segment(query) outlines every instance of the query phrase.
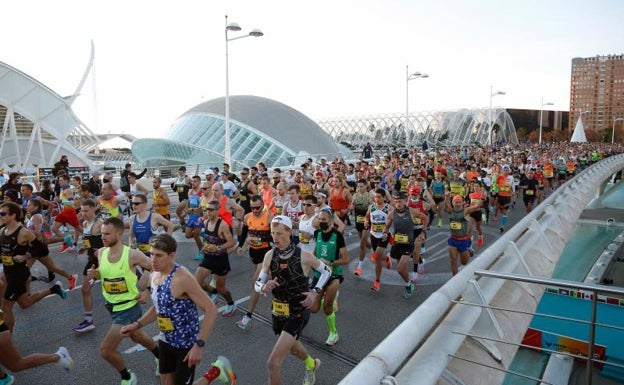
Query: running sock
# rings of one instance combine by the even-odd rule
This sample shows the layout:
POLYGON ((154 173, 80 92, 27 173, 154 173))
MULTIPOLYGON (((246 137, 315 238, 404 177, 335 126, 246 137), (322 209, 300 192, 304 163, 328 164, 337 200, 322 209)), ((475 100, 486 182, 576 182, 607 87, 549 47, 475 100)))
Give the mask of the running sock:
POLYGON ((125 368, 120 371, 119 372, 121 376, 122 380, 129 380, 131 379, 131 375, 127 368, 125 368))
POLYGON ((364 261, 358 261, 357 269, 358 268, 362 268, 363 262, 364 261))
POLYGON ((159 358, 159 348, 157 344, 154 349, 151 350, 152 354, 157 358, 159 358))
POLYGON ((502 227, 505 227, 507 223, 508 219, 508 216, 507 215, 503 215, 501 225, 502 223, 502 227))
POLYGON ((326 317, 327 322, 330 333, 336 333, 337 331, 336 329, 335 312, 331 312, 333 313, 327 316, 326 317))
POLYGON ((85 312, 85 321, 89 322, 89 323, 93 322, 93 313, 91 312, 85 312))
POLYGON ((252 317, 252 312, 248 312, 246 313, 247 317, 251 319, 252 317))
POLYGON ((306 369, 307 370, 313 370, 315 367, 315 362, 313 358, 309 355, 308 355, 304 361, 306 369))

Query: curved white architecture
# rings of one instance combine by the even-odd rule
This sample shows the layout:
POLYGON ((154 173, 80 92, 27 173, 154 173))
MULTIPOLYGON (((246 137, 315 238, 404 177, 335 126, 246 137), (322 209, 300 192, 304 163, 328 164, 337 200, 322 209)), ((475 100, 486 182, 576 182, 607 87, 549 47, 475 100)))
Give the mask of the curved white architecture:
POLYGON ((91 161, 86 157, 86 153, 100 143, 99 139, 84 125, 71 109, 72 96, 66 98, 62 97, 40 82, 7 64, 0 62, 0 120, 1 128, 0 151, 1 166, 17 171, 31 171, 39 167, 49 167, 59 160, 62 154, 68 155, 70 166, 89 166, 91 161))
POLYGON ((418 147, 425 140, 432 144, 451 145, 457 146, 478 144, 485 145, 488 141, 488 132, 491 126, 492 132, 491 139, 493 143, 497 142, 518 143, 515 127, 509 114, 503 108, 494 108, 490 111, 487 107, 483 109, 463 109, 454 111, 424 112, 409 115, 407 127, 405 127, 405 114, 390 114, 371 116, 319 120, 319 125, 338 142, 360 147, 369 142, 374 145, 387 145, 401 147, 418 147))

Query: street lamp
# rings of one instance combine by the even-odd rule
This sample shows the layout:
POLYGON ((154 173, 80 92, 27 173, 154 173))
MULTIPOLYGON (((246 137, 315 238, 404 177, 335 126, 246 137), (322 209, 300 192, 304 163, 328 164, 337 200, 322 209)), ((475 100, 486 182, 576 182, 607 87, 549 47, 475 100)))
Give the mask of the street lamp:
POLYGON ((539 132, 539 142, 538 142, 541 146, 542 140, 542 122, 543 110, 544 106, 550 106, 555 104, 551 102, 544 103, 543 101, 543 97, 542 96, 541 103, 540 117, 539 132))
POLYGON ((229 88, 229 70, 228 47, 228 42, 248 37, 259 37, 263 36, 263 32, 258 29, 251 30, 247 35, 243 35, 231 38, 228 37, 228 32, 237 32, 241 31, 240 25, 236 23, 232 23, 228 24, 228 17, 226 14, 225 19, 225 87, 226 85, 225 94, 225 163, 231 164, 230 122, 229 88))
POLYGON ((614 115, 613 119, 612 134, 612 142, 610 143, 614 144, 615 124, 618 121, 624 121, 624 118, 616 118, 614 115))
POLYGON ((489 114, 489 119, 488 117, 489 123, 488 138, 487 142, 489 146, 490 145, 492 144, 491 140, 492 132, 493 129, 492 124, 493 123, 492 118, 492 100, 494 96, 501 95, 505 95, 506 93, 505 92, 500 90, 496 92, 493 92, 492 86, 490 86, 490 93, 489 114))
POLYGON ((406 105, 405 126, 405 130, 407 130, 409 126, 409 81, 420 78, 428 78, 429 76, 428 74, 419 72, 415 72, 411 74, 409 74, 409 69, 407 65, 406 66, 406 105))

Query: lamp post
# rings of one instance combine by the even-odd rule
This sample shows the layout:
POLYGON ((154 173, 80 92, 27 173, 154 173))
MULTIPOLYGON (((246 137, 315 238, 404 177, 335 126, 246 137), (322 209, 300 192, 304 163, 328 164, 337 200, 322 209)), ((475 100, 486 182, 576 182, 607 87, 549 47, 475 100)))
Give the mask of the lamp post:
POLYGON ((225 163, 231 164, 230 122, 229 88, 229 75, 228 42, 248 37, 259 37, 263 36, 263 32, 258 29, 251 30, 247 35, 243 35, 231 38, 228 37, 228 32, 236 32, 241 31, 241 27, 236 23, 228 23, 228 17, 226 14, 225 19, 225 96, 225 163))
POLYGON ((492 113, 492 100, 494 96, 501 95, 505 95, 506 93, 505 92, 500 90, 495 92, 494 93, 491 85, 490 88, 490 95, 489 112, 489 116, 488 118, 489 122, 488 137, 487 144, 490 145, 492 144, 492 132, 493 128, 492 113))
POLYGON ((540 117, 539 128, 539 140, 538 142, 541 146, 542 140, 542 124, 543 110, 544 106, 550 106, 555 104, 551 102, 544 103, 543 101, 543 97, 542 96, 541 103, 540 117))
POLYGON ((614 144, 614 143, 615 135, 614 137, 615 131, 615 125, 617 121, 624 121, 624 118, 616 118, 614 115, 613 119, 612 134, 612 139, 611 143, 614 144))
POLYGON ((407 64, 406 67, 406 105, 405 126, 405 130, 407 130, 409 126, 409 81, 420 78, 428 78, 429 76, 428 74, 419 72, 415 72, 411 74, 409 74, 409 69, 407 64))

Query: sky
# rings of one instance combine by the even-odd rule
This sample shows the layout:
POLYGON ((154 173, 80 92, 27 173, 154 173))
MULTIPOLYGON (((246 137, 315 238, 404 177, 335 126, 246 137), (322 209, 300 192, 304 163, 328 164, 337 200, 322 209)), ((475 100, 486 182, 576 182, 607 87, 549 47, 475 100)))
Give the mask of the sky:
POLYGON ((624 53, 624 1, 618 0, 383 0, 300 1, 216 0, 147 1, 21 0, 2 4, 4 34, 0 48, 0 60, 35 78, 62 96, 73 95, 89 62, 92 39, 95 45, 95 64, 73 108, 78 117, 95 133, 129 133, 139 137, 161 138, 178 116, 199 103, 225 96, 225 15, 242 27, 241 33, 230 33, 229 38, 243 35, 258 27, 265 35, 258 38, 250 37, 229 42, 229 75, 230 95, 254 95, 273 99, 299 110, 314 120, 406 112, 406 71, 427 73, 429 78, 409 81, 409 112, 489 107, 491 88, 506 94, 492 98, 493 105, 508 108, 539 109, 542 101, 554 103, 553 110, 569 110, 571 58, 624 53))

